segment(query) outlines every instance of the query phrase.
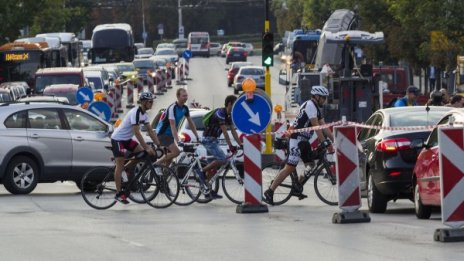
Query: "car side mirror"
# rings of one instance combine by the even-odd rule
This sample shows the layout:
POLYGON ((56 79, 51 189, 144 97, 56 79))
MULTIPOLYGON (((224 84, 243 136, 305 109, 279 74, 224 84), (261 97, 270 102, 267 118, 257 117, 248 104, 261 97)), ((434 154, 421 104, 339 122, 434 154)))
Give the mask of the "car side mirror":
POLYGON ((279 71, 279 84, 287 86, 288 84, 289 86, 289 81, 287 73, 288 72, 284 69, 283 69, 279 71))

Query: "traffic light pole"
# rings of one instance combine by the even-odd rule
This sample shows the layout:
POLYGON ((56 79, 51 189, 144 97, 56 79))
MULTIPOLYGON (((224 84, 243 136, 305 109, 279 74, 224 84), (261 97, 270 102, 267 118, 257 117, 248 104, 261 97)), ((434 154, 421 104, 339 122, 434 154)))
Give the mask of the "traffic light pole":
MULTIPOLYGON (((269 133, 272 131, 272 127, 270 122, 266 128, 266 146, 265 153, 267 154, 271 154, 272 152, 272 137, 269 133)), ((271 82, 270 67, 266 65, 265 76, 265 91, 267 95, 271 98, 271 82)), ((269 0, 266 0, 265 11, 265 18, 264 29, 265 33, 270 31, 269 10, 269 0)))

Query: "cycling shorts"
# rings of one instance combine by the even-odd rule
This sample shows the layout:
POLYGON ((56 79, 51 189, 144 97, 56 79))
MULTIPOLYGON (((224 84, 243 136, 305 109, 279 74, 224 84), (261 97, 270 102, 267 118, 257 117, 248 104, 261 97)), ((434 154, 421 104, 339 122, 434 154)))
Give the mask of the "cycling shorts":
POLYGON ((300 148, 298 144, 301 142, 309 142, 309 140, 301 136, 296 137, 298 138, 290 138, 289 141, 288 155, 287 160, 287 164, 293 166, 297 166, 301 157, 301 152, 300 148))
POLYGON ((138 143, 134 140, 133 139, 127 140, 119 141, 112 139, 111 138, 112 150, 113 154, 115 158, 118 157, 124 157, 126 151, 130 151, 133 152, 136 148, 138 145, 138 143))

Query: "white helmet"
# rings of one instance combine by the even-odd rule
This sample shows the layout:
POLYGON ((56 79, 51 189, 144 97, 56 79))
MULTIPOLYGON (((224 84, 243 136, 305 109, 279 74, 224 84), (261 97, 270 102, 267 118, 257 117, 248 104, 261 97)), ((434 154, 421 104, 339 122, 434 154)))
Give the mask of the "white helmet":
POLYGON ((311 93, 312 95, 327 96, 329 95, 328 89, 326 87, 322 86, 313 86, 311 90, 311 93))

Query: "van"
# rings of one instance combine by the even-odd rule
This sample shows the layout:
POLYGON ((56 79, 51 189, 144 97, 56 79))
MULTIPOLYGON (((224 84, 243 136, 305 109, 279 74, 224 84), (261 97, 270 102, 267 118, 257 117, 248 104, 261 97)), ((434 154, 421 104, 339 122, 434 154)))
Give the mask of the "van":
POLYGON ((188 50, 192 51, 192 56, 198 55, 203 56, 209 57, 210 55, 210 40, 209 33, 207 32, 190 32, 188 36, 188 50))
POLYGON ((42 94, 46 86, 54 84, 74 84, 82 87, 86 85, 86 82, 84 77, 83 68, 71 67, 64 68, 62 67, 56 67, 54 68, 48 68, 40 69, 36 72, 35 77, 35 84, 33 89, 33 93, 38 94, 42 94))

